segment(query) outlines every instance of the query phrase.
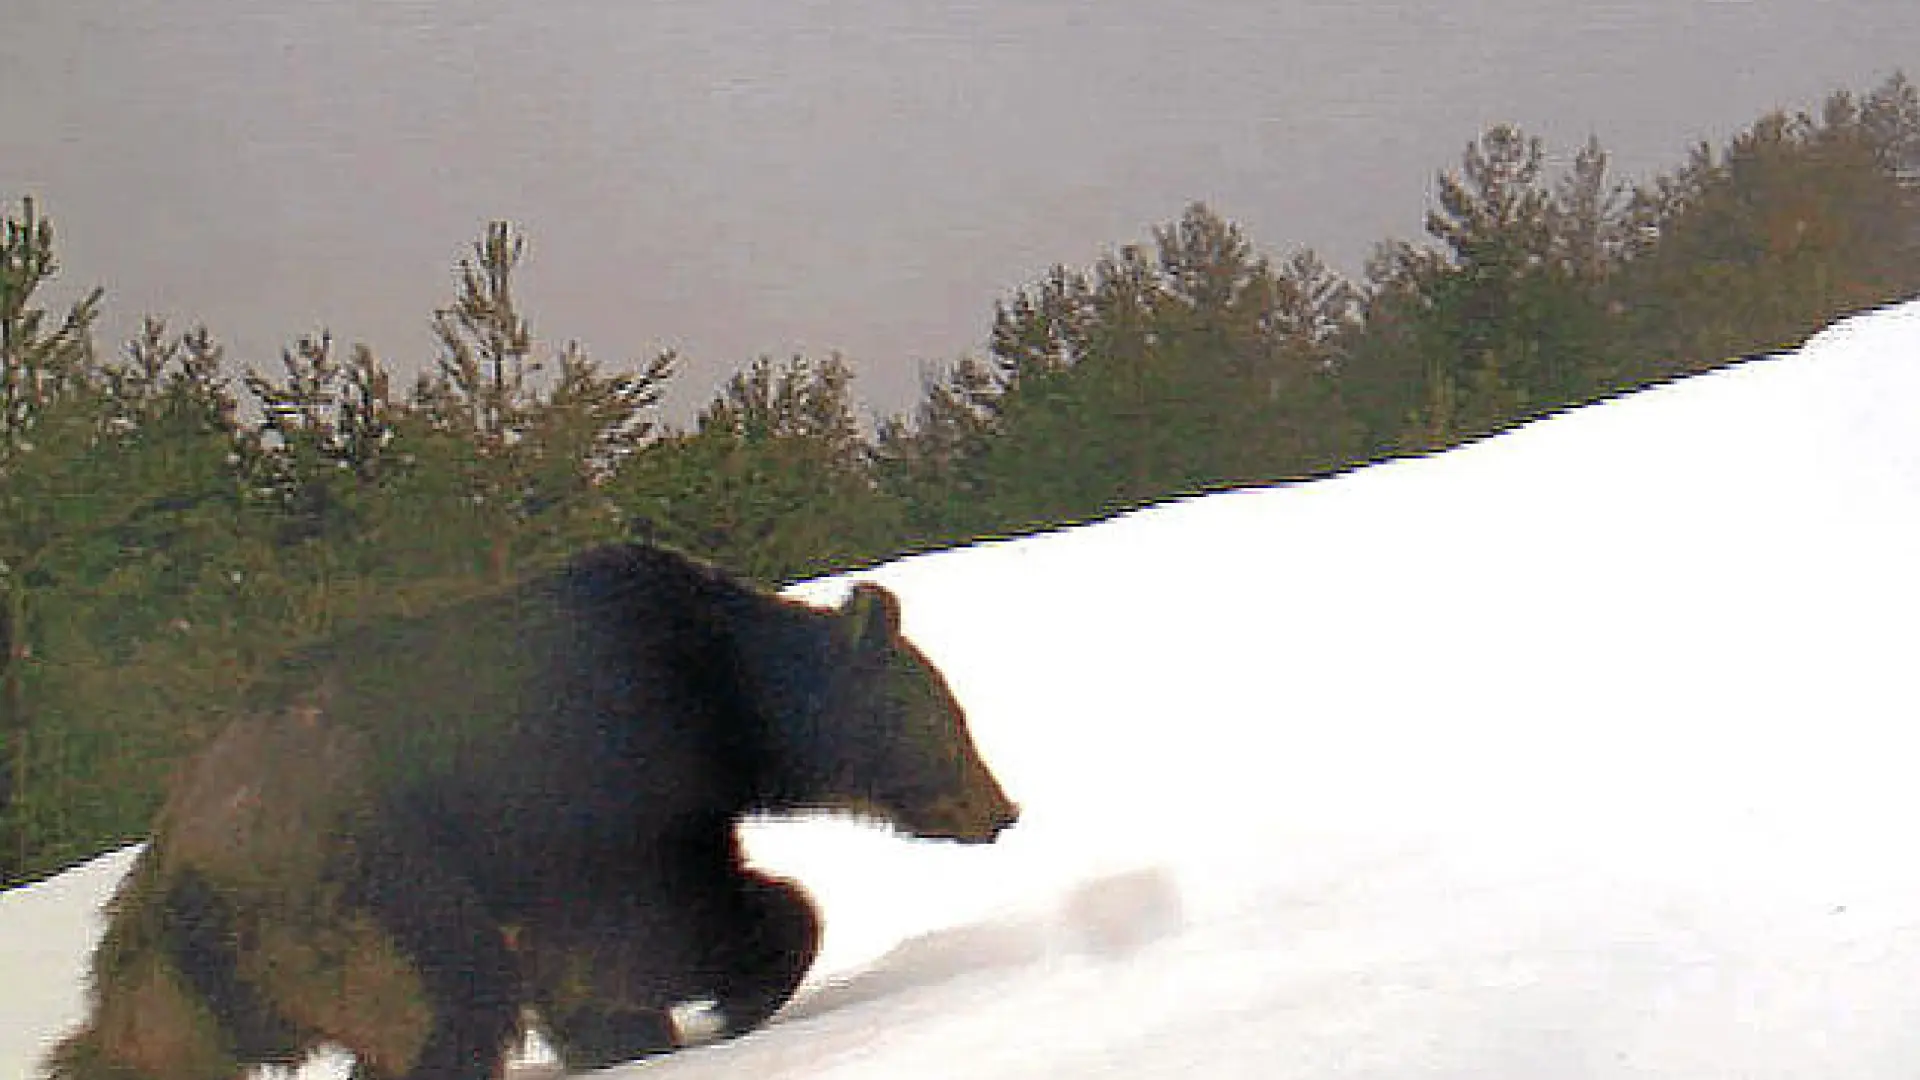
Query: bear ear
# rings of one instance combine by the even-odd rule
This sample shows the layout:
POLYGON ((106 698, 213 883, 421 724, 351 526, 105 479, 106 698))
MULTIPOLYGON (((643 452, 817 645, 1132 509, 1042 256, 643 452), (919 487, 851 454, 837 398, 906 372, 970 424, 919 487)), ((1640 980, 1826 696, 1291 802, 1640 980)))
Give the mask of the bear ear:
POLYGON ((849 638, 857 644, 876 646, 884 646, 896 638, 899 631, 900 608, 898 598, 884 587, 870 583, 857 583, 841 610, 849 638))

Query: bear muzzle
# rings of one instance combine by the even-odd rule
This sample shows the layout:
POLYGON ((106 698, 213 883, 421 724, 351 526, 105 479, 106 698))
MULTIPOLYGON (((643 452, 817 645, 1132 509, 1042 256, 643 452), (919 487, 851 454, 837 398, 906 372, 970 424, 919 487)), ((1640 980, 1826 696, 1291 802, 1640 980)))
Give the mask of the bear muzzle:
POLYGON ((926 823, 912 831, 917 835, 928 838, 949 840, 966 844, 983 844, 995 842, 1002 833, 1018 823, 1021 809, 994 786, 988 792, 975 791, 937 803, 926 816, 926 823))

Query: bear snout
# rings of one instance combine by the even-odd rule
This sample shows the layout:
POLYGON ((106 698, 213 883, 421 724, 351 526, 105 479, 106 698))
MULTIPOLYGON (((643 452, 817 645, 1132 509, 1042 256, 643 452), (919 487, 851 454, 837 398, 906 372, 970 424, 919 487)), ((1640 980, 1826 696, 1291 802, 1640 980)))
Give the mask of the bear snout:
POLYGON ((965 844, 983 844, 995 842, 1001 834, 1018 822, 1020 814, 1019 807, 995 790, 991 795, 955 800, 943 809, 949 812, 940 815, 947 820, 947 826, 942 832, 946 838, 965 844))
POLYGON ((1003 806, 1000 813, 992 825, 992 838, 997 839, 999 835, 1019 822, 1021 811, 1018 805, 1008 800, 1002 800, 1003 806))

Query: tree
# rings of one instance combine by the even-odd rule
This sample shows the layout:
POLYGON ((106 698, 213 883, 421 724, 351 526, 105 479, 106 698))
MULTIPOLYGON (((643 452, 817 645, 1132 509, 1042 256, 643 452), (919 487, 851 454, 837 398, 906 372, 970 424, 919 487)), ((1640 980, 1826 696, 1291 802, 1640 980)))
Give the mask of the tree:
POLYGON ((75 852, 88 836, 125 835, 145 818, 169 762, 191 745, 207 706, 234 686, 230 669, 207 670, 208 649, 151 649, 181 626, 227 627, 227 640, 243 640, 247 628, 234 626, 237 595, 223 576, 243 539, 240 434, 220 370, 222 352, 203 328, 175 336, 150 318, 118 359, 95 363, 35 425, 33 446, 6 475, 8 564, 21 616, 10 623, 32 636, 8 637, 30 647, 13 667, 12 714, 16 721, 13 798, 5 809, 10 843, 8 877, 48 867, 50 858, 75 852))
POLYGON ((415 390, 414 405, 428 417, 432 432, 450 441, 451 459, 461 474, 456 490, 483 538, 487 576, 497 583, 510 577, 513 534, 527 511, 517 484, 521 450, 531 399, 527 378, 539 369, 531 360, 532 340, 528 325, 518 311, 512 295, 512 276, 525 252, 525 240, 506 221, 494 221, 473 248, 473 256, 458 263, 458 292, 452 305, 435 313, 433 327, 441 349, 435 376, 423 376, 415 390))
POLYGON ((1437 439, 1487 430, 1533 405, 1562 403, 1572 391, 1562 358, 1553 354, 1541 334, 1555 312, 1540 310, 1556 282, 1550 280, 1554 242, 1553 204, 1542 180, 1542 143, 1507 124, 1490 129, 1464 151, 1461 169, 1440 174, 1437 207, 1427 212, 1426 232, 1444 245, 1443 258, 1422 263, 1421 287, 1432 300, 1439 346, 1429 358, 1429 386, 1437 403, 1430 414, 1437 439))
POLYGON ((1445 447, 1542 411, 1585 399, 1607 382, 1603 372, 1617 335, 1610 323, 1608 290, 1625 251, 1625 219, 1620 187, 1607 174, 1607 154, 1593 138, 1575 155, 1566 174, 1549 184, 1541 141, 1509 125, 1498 125, 1467 146, 1458 169, 1439 174, 1436 204, 1426 215, 1426 231, 1438 248, 1396 243, 1380 247, 1368 267, 1365 324, 1342 382, 1357 414, 1363 416, 1371 456, 1445 447))
POLYGON ((282 375, 275 380, 249 367, 243 381, 262 412, 259 430, 269 456, 266 479, 273 496, 291 520, 298 536, 317 536, 355 528, 351 518, 343 519, 335 512, 346 500, 345 490, 376 482, 391 463, 387 453, 394 434, 396 404, 392 398, 390 373, 367 346, 356 343, 344 364, 335 358, 331 335, 325 332, 303 337, 281 354, 282 375))
POLYGON ((593 517, 609 510, 598 495, 624 462, 650 443, 658 432, 651 414, 659 405, 664 387, 679 359, 672 351, 658 353, 647 365, 629 373, 606 373, 573 341, 556 356, 558 379, 553 389, 533 410, 526 435, 531 488, 542 509, 558 506, 577 516, 593 517))
POLYGON ((657 405, 676 358, 664 352, 633 373, 605 375, 577 344, 570 344, 557 355, 557 382, 544 394, 538 377, 546 366, 533 359, 534 339, 512 296, 513 275, 525 252, 525 240, 508 223, 495 221, 458 267, 459 290, 454 304, 435 315, 435 330, 441 347, 436 373, 418 382, 399 432, 407 448, 408 474, 402 482, 424 516, 412 536, 439 550, 478 537, 483 576, 497 583, 510 577, 518 557, 553 553, 618 526, 597 493, 623 458, 652 437, 653 424, 646 414, 657 405))
POLYGON ((25 860, 25 831, 19 804, 29 788, 32 722, 27 701, 27 667, 33 656, 30 595, 35 565, 59 532, 51 523, 62 516, 60 491, 45 480, 69 461, 77 440, 84 442, 85 409, 75 401, 87 392, 93 358, 92 331, 102 291, 96 288, 70 307, 57 325, 51 325, 35 294, 57 274, 53 229, 28 198, 17 216, 7 215, 0 224, 0 586, 5 590, 0 610, 0 748, 0 880, 10 879, 25 860))
POLYGON ((149 317, 117 361, 101 364, 100 431, 92 452, 93 488, 106 496, 93 527, 111 538, 115 562, 153 560, 187 575, 167 586, 178 594, 203 561, 228 548, 241 519, 244 475, 251 453, 239 425, 236 401, 223 374, 224 352, 203 325, 170 337, 164 321, 149 317))
MULTIPOLYGON (((915 419, 923 449, 904 420, 885 430, 887 458, 902 462, 946 461, 949 478, 988 492, 1001 528, 1022 527, 1118 510, 1174 494, 1313 474, 1343 458, 1352 434, 1332 384, 1354 308, 1352 290, 1310 252, 1299 252, 1278 270, 1258 254, 1238 226, 1197 202, 1175 221, 1153 231, 1153 246, 1129 245, 1100 259, 1088 273, 1057 267, 1042 281, 997 306, 991 340, 991 376, 974 367, 957 367, 950 381, 935 386, 915 419)), ((939 491, 921 477, 919 503, 939 491)))
POLYGON ((885 417, 878 426, 872 458, 876 484, 900 507, 906 548, 932 546, 994 531, 996 521, 991 506, 991 486, 982 465, 990 443, 999 431, 998 400, 1004 387, 993 367, 977 357, 963 357, 944 370, 923 380, 922 398, 909 415, 885 417))
POLYGON ((617 502, 640 533, 711 559, 755 580, 773 584, 856 564, 889 552, 900 531, 895 505, 876 485, 851 399, 852 370, 837 355, 818 362, 797 356, 778 366, 763 357, 731 378, 698 417, 694 431, 674 433, 628 458, 617 482, 617 502))
POLYGON ((1703 142, 1694 148, 1686 165, 1635 190, 1631 211, 1635 231, 1631 257, 1617 296, 1632 318, 1635 351, 1657 361, 1637 373, 1644 377, 1698 370, 1756 351, 1789 347, 1839 314, 1920 292, 1920 97, 1905 76, 1895 75, 1862 99, 1843 91, 1828 96, 1819 112, 1769 113, 1717 150, 1703 142))
POLYGON ((124 837, 140 830, 155 804, 168 768, 203 739, 231 705, 246 664, 263 658, 273 627, 250 616, 252 584, 244 572, 255 558, 246 522, 248 448, 223 371, 223 351, 203 326, 173 336, 158 319, 148 319, 118 357, 99 365, 94 435, 82 464, 69 478, 85 512, 40 565, 45 684, 41 695, 39 809, 32 819, 39 867, 52 856, 82 852, 86 836, 124 837))

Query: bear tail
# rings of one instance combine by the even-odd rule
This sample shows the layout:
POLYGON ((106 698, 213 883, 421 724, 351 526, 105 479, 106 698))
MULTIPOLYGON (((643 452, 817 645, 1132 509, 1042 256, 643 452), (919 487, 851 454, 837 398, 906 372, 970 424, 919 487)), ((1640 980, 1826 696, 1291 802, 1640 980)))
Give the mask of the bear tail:
MULTIPOLYGON (((151 847, 143 855, 108 908, 108 927, 93 955, 88 990, 89 1013, 83 1025, 60 1041, 42 1062, 46 1080, 226 1080, 242 1072, 232 1041, 200 984, 221 966, 219 957, 206 954, 205 945, 224 936, 212 920, 178 917, 193 906, 194 881, 163 882, 151 847)), ((223 942, 215 951, 223 954, 231 971, 231 949, 223 942)))

